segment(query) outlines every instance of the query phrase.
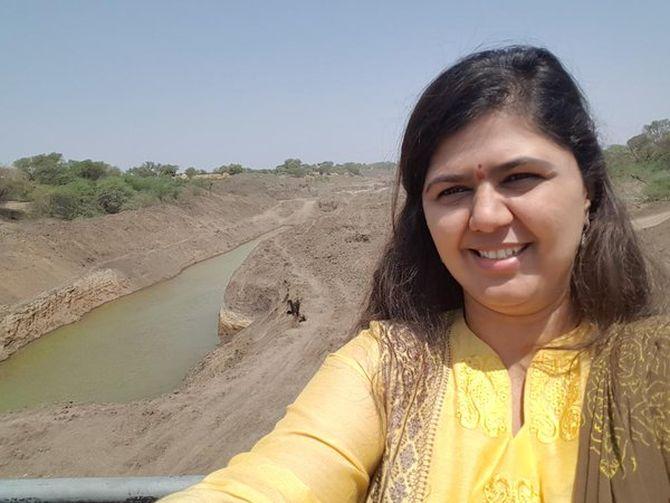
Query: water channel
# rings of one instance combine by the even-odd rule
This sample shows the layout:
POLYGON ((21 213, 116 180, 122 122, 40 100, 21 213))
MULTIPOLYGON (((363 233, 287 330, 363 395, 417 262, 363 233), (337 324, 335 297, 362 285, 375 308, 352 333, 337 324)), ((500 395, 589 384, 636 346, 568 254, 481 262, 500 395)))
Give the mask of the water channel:
POLYGON ((191 368, 218 344, 217 326, 219 310, 222 304, 224 291, 232 275, 264 235, 223 254, 191 266, 175 277, 103 305, 84 315, 81 320, 53 331, 21 349, 0 364, 0 412, 56 402, 123 402, 160 395, 176 388, 191 368))

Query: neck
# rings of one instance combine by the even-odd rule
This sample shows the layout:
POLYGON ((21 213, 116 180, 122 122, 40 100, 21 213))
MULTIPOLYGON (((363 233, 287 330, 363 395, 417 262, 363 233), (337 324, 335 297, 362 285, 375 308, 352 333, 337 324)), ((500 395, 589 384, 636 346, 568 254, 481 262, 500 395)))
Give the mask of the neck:
POLYGON ((538 347, 547 344, 555 338, 575 327, 577 323, 573 308, 568 294, 566 293, 554 303, 533 312, 521 314, 500 312, 483 305, 467 295, 465 297, 465 318, 470 329, 496 352, 507 368, 519 364, 526 368, 529 364, 538 347))

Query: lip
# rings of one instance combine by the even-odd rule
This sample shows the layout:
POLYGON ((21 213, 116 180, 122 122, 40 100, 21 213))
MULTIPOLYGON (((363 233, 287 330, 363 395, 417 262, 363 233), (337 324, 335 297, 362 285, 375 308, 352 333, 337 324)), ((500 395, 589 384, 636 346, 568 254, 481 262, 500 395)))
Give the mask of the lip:
MULTIPOLYGON (((532 243, 525 243, 518 254, 504 259, 492 259, 480 256, 474 249, 467 249, 468 254, 477 266, 487 271, 506 273, 516 272, 520 267, 521 263, 521 259, 530 247, 532 243)), ((477 248, 477 249, 487 251, 519 247, 519 243, 513 245, 504 245, 493 248, 477 248)))

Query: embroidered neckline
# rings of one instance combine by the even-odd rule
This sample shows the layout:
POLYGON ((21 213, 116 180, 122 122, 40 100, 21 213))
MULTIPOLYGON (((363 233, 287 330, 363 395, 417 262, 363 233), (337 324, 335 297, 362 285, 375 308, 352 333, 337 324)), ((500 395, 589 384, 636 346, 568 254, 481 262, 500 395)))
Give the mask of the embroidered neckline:
MULTIPOLYGON (((507 434, 511 435, 511 384, 508 372, 495 351, 471 331, 461 316, 456 319, 452 333, 458 339, 454 341, 454 380, 456 388, 456 416, 462 426, 468 429, 478 429, 491 438, 507 434)), ((560 438, 568 442, 577 438, 581 422, 582 376, 583 370, 575 351, 546 349, 537 351, 527 372, 524 396, 525 427, 542 443, 553 442, 560 438)), ((569 343, 580 337, 589 326, 583 324, 552 341, 553 345, 569 343)))

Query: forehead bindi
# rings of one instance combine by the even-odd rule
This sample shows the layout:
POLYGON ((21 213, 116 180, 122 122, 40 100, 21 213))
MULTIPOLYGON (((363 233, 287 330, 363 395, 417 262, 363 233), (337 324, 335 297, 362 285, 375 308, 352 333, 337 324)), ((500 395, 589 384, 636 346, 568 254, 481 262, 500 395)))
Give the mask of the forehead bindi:
POLYGON ((486 175, 483 169, 482 164, 478 164, 475 171, 475 177, 477 181, 483 181, 486 177, 486 175))

